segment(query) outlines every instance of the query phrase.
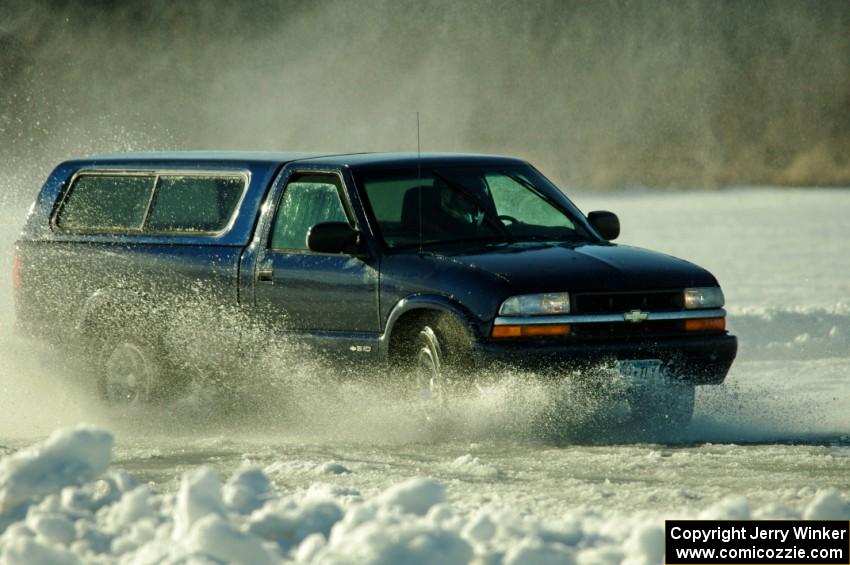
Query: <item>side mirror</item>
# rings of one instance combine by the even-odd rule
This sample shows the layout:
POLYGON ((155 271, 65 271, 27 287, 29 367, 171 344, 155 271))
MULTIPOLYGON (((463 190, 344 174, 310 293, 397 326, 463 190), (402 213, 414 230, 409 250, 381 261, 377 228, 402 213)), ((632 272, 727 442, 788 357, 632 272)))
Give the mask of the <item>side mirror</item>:
POLYGON ((359 232, 351 227, 347 222, 325 222, 313 226, 308 230, 307 239, 307 245, 310 250, 318 253, 360 255, 359 232))
POLYGON ((620 233, 620 223, 618 218, 614 213, 606 211, 593 211, 588 214, 587 218, 590 223, 599 233, 603 238, 609 241, 616 239, 620 233))

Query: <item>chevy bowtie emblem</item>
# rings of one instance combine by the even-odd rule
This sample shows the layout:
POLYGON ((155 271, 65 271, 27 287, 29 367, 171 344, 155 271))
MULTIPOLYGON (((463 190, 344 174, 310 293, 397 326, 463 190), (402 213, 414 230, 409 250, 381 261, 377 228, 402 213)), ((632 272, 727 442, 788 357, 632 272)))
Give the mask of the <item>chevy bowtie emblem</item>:
POLYGON ((637 323, 647 320, 649 317, 649 313, 639 310, 633 310, 623 315, 624 320, 628 322, 637 323))

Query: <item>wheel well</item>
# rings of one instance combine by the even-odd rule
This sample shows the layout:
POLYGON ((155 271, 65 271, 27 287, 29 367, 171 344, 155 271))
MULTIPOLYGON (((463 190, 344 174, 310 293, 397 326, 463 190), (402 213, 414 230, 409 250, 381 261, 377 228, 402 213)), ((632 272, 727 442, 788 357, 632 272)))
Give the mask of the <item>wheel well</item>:
POLYGON ((388 359, 391 364, 396 365, 403 363, 415 341, 414 339, 423 326, 428 325, 432 326, 440 338, 455 343, 461 343, 472 340, 470 333, 458 316, 450 312, 433 309, 421 308, 407 311, 398 318, 392 327, 389 339, 388 359))
POLYGON ((160 338, 159 331, 165 326, 150 310, 135 304, 113 300, 102 302, 90 310, 80 324, 79 333, 84 345, 91 350, 96 349, 103 341, 118 333, 126 333, 146 339, 151 343, 158 343, 160 338))

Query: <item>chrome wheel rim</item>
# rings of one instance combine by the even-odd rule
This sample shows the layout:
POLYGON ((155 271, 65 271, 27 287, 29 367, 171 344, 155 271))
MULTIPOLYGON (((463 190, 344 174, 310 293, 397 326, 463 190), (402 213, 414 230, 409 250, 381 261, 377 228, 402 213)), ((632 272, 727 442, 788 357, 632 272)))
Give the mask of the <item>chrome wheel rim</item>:
POLYGON ((418 353, 416 361, 415 382, 417 399, 424 402, 438 402, 440 397, 440 372, 439 361, 431 350, 427 347, 423 346, 418 353))
POLYGON ((107 400, 114 403, 127 404, 134 404, 148 399, 150 391, 152 376, 151 366, 143 350, 137 345, 127 342, 123 342, 116 345, 105 360, 104 367, 104 387, 107 400))

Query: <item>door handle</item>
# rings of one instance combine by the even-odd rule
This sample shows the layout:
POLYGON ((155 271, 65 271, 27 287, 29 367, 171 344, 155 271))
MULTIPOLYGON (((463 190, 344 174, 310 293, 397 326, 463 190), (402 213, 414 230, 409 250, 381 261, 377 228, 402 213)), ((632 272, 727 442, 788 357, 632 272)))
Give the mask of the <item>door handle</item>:
POLYGON ((274 284, 274 274, 273 269, 270 265, 269 267, 258 267, 256 270, 256 281, 261 283, 274 284))

